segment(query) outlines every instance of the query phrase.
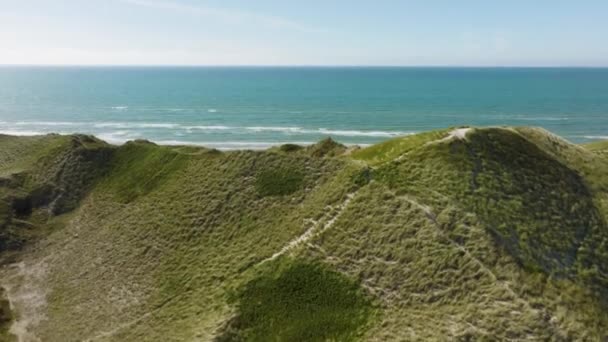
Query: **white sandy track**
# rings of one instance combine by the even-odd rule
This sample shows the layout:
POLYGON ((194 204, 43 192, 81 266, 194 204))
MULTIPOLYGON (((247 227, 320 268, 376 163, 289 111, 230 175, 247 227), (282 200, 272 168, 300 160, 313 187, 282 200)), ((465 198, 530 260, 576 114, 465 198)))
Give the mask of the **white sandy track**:
POLYGON ((119 332, 135 325, 151 316, 155 312, 159 310, 154 310, 147 313, 133 320, 124 323, 117 326, 111 330, 102 332, 92 337, 85 339, 84 342, 90 342, 100 340, 105 338, 109 338, 115 335, 119 332))
POLYGON ((412 197, 407 195, 396 196, 398 198, 405 201, 411 205, 422 211, 444 239, 450 243, 454 247, 458 250, 464 253, 465 257, 472 261, 494 281, 500 286, 501 286, 514 298, 522 300, 530 310, 535 311, 529 303, 523 299, 510 288, 507 282, 499 280, 495 273, 480 260, 474 256, 464 247, 456 243, 451 239, 448 236, 443 230, 437 220, 437 215, 433 212, 431 207, 422 204, 412 197))
MULTIPOLYGON (((485 263, 473 255, 463 246, 455 242, 446 234, 437 221, 437 216, 433 211, 431 207, 422 204, 413 197, 407 195, 395 196, 398 198, 410 204, 423 212, 442 237, 458 250, 462 252, 466 258, 478 266, 479 269, 488 275, 493 282, 498 286, 504 289, 514 301, 521 303, 529 312, 533 313, 538 317, 546 316, 548 312, 544 309, 535 307, 524 297, 514 291, 510 286, 508 281, 500 279, 485 263)), ((551 326, 556 333, 561 329, 551 320, 551 326)))
POLYGON ((332 227, 343 212, 348 206, 357 193, 355 192, 347 195, 345 200, 341 203, 335 206, 329 206, 326 208, 327 212, 322 219, 318 221, 312 220, 306 220, 312 223, 312 227, 306 230, 303 234, 287 243, 283 248, 268 258, 261 261, 260 264, 273 260, 283 255, 301 245, 310 241, 315 236, 323 232, 332 227))
POLYGON ((22 262, 10 265, 8 270, 1 275, 5 278, 0 280, 0 285, 6 289, 7 297, 12 311, 17 313, 17 317, 13 322, 8 332, 15 336, 18 342, 37 342, 41 341, 32 331, 45 317, 44 313, 46 305, 46 290, 44 286, 48 268, 46 258, 34 264, 29 264, 22 262))
POLYGON ((466 139, 466 135, 471 131, 471 128, 459 128, 452 130, 446 137, 437 141, 437 142, 441 142, 448 141, 453 139, 457 139, 462 140, 466 139))
MULTIPOLYGON (((436 140, 430 141, 424 144, 424 146, 441 143, 453 140, 453 139, 464 140, 466 139, 466 135, 473 129, 465 126, 465 128, 458 128, 451 131, 449 133, 446 137, 436 140)), ((408 156, 411 151, 409 151, 402 154, 398 157, 393 160, 398 162, 404 159, 408 156)))

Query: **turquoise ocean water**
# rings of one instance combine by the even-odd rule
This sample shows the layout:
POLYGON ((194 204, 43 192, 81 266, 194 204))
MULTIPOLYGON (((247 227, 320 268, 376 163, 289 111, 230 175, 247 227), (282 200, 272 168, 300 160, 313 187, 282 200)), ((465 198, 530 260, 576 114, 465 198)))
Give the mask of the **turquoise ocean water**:
POLYGON ((577 143, 608 138, 608 69, 584 68, 307 68, 234 67, 230 68, 196 67, 0 67, 0 133, 24 135, 44 133, 90 133, 114 143, 140 138, 168 144, 200 144, 218 148, 261 148, 285 142, 310 143, 329 136, 343 143, 356 144, 371 144, 394 136, 458 125, 530 125, 544 127, 577 143))

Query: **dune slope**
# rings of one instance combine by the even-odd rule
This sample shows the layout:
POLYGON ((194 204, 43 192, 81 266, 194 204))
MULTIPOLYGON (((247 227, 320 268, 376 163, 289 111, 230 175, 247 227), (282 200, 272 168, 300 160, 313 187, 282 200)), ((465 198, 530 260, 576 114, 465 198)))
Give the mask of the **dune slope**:
POLYGON ((608 164, 604 143, 578 147, 540 128, 516 128, 458 128, 401 137, 363 149, 349 150, 329 139, 307 148, 288 145, 260 152, 246 151, 222 152, 198 147, 162 146, 139 140, 117 147, 87 136, 0 137, 0 341, 172 341, 195 340, 219 341, 432 340, 600 340, 608 338, 608 164))

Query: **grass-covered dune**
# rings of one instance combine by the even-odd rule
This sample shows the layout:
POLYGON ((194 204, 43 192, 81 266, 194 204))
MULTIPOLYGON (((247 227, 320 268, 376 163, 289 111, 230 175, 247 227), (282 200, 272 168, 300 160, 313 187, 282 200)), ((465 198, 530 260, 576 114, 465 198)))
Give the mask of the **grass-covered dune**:
POLYGON ((308 147, 286 145, 264 151, 221 151, 189 146, 160 146, 141 140, 115 147, 88 135, 17 137, 0 135, 0 341, 350 341, 509 340, 602 341, 608 339, 608 144, 601 142, 583 146, 575 145, 539 128, 456 128, 402 137, 362 149, 349 149, 328 139, 308 147))

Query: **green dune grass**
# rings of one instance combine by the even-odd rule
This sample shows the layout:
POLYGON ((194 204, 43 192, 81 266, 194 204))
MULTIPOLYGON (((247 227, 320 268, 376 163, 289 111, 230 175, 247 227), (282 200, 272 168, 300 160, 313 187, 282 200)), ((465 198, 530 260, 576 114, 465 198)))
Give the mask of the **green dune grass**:
POLYGON ((161 146, 141 140, 115 147, 89 136, 0 137, 0 264, 0 289, 15 298, 11 305, 0 295, 0 340, 35 337, 43 341, 201 341, 486 340, 602 340, 608 338, 608 163, 605 143, 577 146, 541 129, 524 127, 445 130, 400 137, 362 149, 349 149, 329 139, 307 147, 287 145, 263 151, 221 151, 189 146, 161 146), (25 329, 12 336, 7 331, 16 322, 25 329))

